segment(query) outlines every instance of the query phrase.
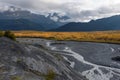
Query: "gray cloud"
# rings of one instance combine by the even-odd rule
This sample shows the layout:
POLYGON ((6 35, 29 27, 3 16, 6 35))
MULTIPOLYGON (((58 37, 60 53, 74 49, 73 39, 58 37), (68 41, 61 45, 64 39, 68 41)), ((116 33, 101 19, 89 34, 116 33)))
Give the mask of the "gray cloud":
MULTIPOLYGON (((120 5, 120 1, 116 0, 117 1, 113 0, 99 0, 101 1, 95 0, 0 0, 0 11, 3 11, 8 9, 10 8, 6 5, 12 5, 23 8, 23 9, 27 9, 32 11, 33 12, 44 15, 48 15, 50 13, 55 13, 55 12, 59 14, 59 16, 63 16, 66 15, 70 17, 71 18, 66 21, 88 21, 92 19, 96 19, 100 18, 107 17, 114 15, 120 14, 120 10, 119 9, 120 5)), ((51 18, 55 20, 59 19, 56 17, 51 18)))

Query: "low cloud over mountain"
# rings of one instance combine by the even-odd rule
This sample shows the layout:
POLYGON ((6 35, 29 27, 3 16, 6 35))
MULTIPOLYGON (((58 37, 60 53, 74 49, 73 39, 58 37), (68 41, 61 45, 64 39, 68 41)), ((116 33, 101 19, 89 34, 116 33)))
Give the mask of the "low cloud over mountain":
MULTIPOLYGON (((48 14, 58 13, 60 17, 61 16, 65 16, 66 15, 71 18, 64 20, 62 21, 71 21, 78 22, 83 21, 81 22, 86 21, 88 21, 92 19, 96 19, 101 18, 108 17, 113 15, 120 14, 120 10, 118 9, 120 6, 120 1, 118 0, 98 0, 100 1, 96 0, 0 0, 0 11, 3 11, 9 9, 8 5, 12 5, 25 9, 30 10, 30 11, 35 13, 40 14, 47 16, 48 16, 48 14)), ((57 20, 57 17, 53 17, 54 20, 57 20)))

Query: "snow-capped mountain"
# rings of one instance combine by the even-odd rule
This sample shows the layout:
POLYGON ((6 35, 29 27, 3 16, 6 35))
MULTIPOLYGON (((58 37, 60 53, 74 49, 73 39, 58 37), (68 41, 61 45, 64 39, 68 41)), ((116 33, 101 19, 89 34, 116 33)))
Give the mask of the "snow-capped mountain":
MULTIPOLYGON (((15 25, 11 23, 11 25, 14 25, 14 26, 7 25, 5 25, 9 23, 9 20, 13 20, 13 21, 18 22, 14 20, 16 20, 20 21, 22 20, 26 20, 32 23, 34 23, 34 25, 30 26, 32 27, 28 29, 37 30, 36 27, 36 25, 37 23, 37 27, 41 27, 41 26, 43 27, 38 29, 39 31, 39 29, 43 30, 47 30, 57 28, 60 26, 64 25, 65 23, 60 21, 63 21, 61 20, 68 19, 68 17, 64 16, 60 17, 56 14, 58 13, 50 14, 47 16, 42 15, 33 13, 27 10, 21 9, 22 8, 17 8, 13 6, 9 6, 9 9, 7 6, 7 9, 3 10, 0 9, 1 10, 0 13, 0 29, 4 29, 3 30, 5 29, 3 28, 10 27, 11 30, 13 26, 14 28, 15 30, 15 27, 19 26, 19 24, 17 24, 15 25), (4 23, 6 24, 3 24, 2 20, 4 20, 4 23), (38 26, 39 23, 40 26, 38 26)), ((24 23, 21 24, 25 27, 26 25, 26 23, 22 24, 24 23)), ((25 21, 21 21, 23 22, 25 21)), ((24 31, 24 28, 23 29, 24 31)))

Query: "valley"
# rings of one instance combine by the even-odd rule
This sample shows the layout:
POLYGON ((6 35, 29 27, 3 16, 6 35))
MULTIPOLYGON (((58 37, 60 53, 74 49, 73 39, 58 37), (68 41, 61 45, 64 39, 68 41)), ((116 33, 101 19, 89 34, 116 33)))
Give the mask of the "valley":
POLYGON ((113 57, 119 56, 120 52, 120 45, 115 44, 101 43, 83 42, 65 41, 59 41, 49 40, 37 38, 18 38, 17 40, 21 43, 32 45, 38 47, 42 46, 41 45, 48 49, 54 53, 62 56, 69 64, 69 66, 79 73, 82 73, 82 75, 87 76, 85 77, 89 80, 119 80, 120 78, 120 62, 112 60, 113 57))
POLYGON ((50 80, 79 80, 119 80, 120 78, 120 54, 119 35, 119 31, 114 31, 94 32, 50 32, 30 31, 13 31, 9 34, 15 33, 13 34, 17 37, 15 40, 9 39, 10 35, 7 39, 4 35, 0 39, 0 47, 1 59, 0 64, 2 68, 1 70, 4 70, 3 67, 4 65, 7 74, 4 74, 4 71, 2 71, 0 75, 3 77, 0 77, 0 78, 5 79, 4 75, 5 76, 8 75, 7 79, 8 79, 12 76, 17 76, 21 78, 20 80, 24 80, 22 79, 28 80, 39 80, 37 79, 44 80, 48 80, 46 77, 50 78, 50 80), (82 37, 83 41, 78 38, 82 37), (30 74, 34 77, 31 79, 30 74), (9 67, 8 71, 6 70, 7 68, 5 67, 9 67), (3 60, 10 60, 4 62, 3 60), (16 71, 14 70, 19 69, 16 71), (14 62, 13 64, 11 63, 14 62), (65 71, 63 70, 66 69, 65 71), (53 77, 48 77, 51 76, 53 77))
POLYGON ((120 43, 120 32, 119 30, 117 31, 102 31, 88 32, 48 32, 34 31, 13 31, 13 33, 14 33, 16 37, 25 38, 42 38, 54 40, 61 40, 65 41, 63 40, 72 41, 79 41, 83 42, 81 41, 86 42, 100 42, 104 43, 102 42, 107 43, 120 43))
POLYGON ((120 0, 62 0, 0 0, 0 80, 120 80, 120 8, 119 10, 120 4, 120 0))

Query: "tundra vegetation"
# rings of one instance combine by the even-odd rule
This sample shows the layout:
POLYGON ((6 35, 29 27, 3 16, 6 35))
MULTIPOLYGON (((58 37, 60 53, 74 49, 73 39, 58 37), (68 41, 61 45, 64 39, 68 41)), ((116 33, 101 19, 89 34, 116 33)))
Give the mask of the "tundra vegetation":
POLYGON ((22 78, 18 76, 13 76, 12 75, 11 80, 22 80, 22 78))
POLYGON ((16 39, 16 38, 13 32, 9 31, 0 31, 0 37, 6 37, 11 39, 15 41, 16 39))
POLYGON ((16 37, 25 38, 43 38, 47 39, 60 40, 64 40, 77 41, 81 41, 96 42, 100 42, 115 43, 120 43, 120 31, 104 31, 98 32, 100 31, 96 32, 98 31, 94 32, 47 32, 33 31, 13 31, 13 33, 14 33, 16 37))

